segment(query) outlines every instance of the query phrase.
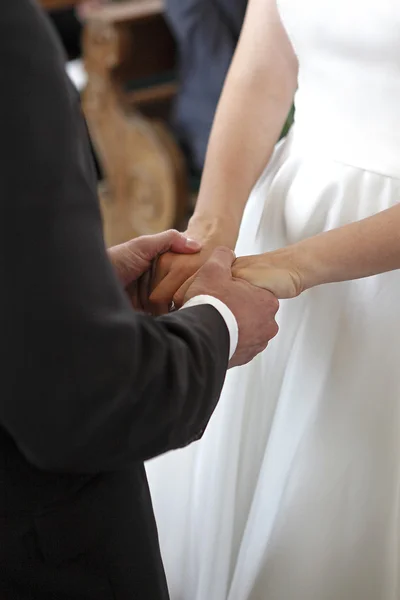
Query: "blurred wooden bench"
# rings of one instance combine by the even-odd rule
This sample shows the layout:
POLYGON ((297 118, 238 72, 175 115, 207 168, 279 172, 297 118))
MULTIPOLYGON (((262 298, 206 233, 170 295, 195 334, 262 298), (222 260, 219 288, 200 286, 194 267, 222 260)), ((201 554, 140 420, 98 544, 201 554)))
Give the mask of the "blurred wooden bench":
POLYGON ((83 104, 91 135, 105 174, 105 182, 100 193, 106 240, 109 245, 119 243, 134 236, 153 233, 181 225, 186 213, 188 204, 187 176, 184 158, 167 125, 171 103, 177 91, 175 76, 175 44, 164 18, 162 0, 130 0, 107 5, 91 13, 86 24, 83 41, 84 59, 88 80, 83 96, 83 104))

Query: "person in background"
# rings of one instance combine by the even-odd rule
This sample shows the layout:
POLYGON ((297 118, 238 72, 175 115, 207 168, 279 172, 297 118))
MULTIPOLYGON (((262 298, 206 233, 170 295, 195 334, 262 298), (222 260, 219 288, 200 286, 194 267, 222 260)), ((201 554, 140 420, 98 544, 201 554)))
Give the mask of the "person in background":
POLYGON ((165 5, 166 17, 177 39, 180 77, 180 87, 173 113, 173 125, 177 136, 188 158, 191 170, 195 173, 202 172, 207 146, 212 124, 224 81, 235 50, 243 23, 248 0, 166 0, 165 5))

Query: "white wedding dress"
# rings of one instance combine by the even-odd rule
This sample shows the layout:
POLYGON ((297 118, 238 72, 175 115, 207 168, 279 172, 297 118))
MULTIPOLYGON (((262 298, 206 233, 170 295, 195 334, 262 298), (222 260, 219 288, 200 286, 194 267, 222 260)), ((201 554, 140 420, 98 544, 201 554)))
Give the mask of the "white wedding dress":
MULTIPOLYGON (((280 333, 263 354, 248 365, 230 372, 218 407, 202 440, 189 448, 161 457, 147 466, 172 600, 400 600, 400 271, 364 280, 315 288, 294 300, 282 301, 279 315, 280 333)), ((237 247, 238 255, 261 253, 381 211, 400 201, 400 0, 278 0, 280 14, 300 61, 299 87, 296 99, 296 122, 287 139, 282 141, 249 199, 237 247)))

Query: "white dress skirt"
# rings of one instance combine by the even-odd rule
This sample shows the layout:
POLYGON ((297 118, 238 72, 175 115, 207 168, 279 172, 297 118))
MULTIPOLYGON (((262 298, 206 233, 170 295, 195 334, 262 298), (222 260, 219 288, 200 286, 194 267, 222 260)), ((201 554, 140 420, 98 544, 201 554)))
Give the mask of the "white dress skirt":
MULTIPOLYGON (((229 371, 219 405, 201 442, 148 463, 147 468, 172 600, 400 600, 400 271, 363 280, 317 287, 292 300, 282 301, 278 319, 281 331, 264 353, 247 366, 229 371)), ((286 140, 281 142, 252 193, 245 212, 237 248, 237 255, 262 253, 379 212, 400 202, 400 2, 396 0, 278 0, 280 14, 300 62, 295 124, 286 140)))

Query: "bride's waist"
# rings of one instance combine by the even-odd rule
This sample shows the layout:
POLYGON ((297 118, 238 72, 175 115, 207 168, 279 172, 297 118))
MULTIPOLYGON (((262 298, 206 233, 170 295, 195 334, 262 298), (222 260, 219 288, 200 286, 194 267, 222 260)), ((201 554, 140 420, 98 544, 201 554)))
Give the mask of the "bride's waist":
POLYGON ((336 123, 319 123, 296 119, 287 139, 287 145, 289 152, 302 156, 308 156, 318 159, 327 158, 353 167, 391 177, 400 179, 400 132, 377 131, 369 127, 355 127, 348 125, 341 126, 336 123))

